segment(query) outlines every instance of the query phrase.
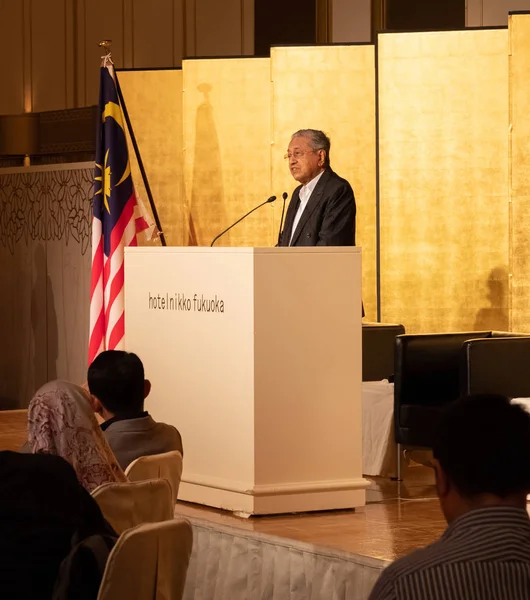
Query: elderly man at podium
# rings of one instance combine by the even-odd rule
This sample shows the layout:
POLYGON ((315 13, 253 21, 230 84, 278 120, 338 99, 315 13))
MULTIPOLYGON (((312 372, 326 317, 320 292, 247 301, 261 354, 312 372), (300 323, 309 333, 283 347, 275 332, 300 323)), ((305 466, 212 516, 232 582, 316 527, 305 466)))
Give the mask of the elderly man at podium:
POLYGON ((285 157, 288 161, 290 171, 294 179, 300 183, 293 193, 286 215, 285 225, 280 235, 279 246, 355 246, 355 225, 356 207, 354 195, 351 185, 344 179, 338 176, 330 167, 330 139, 322 131, 311 129, 304 129, 293 134, 285 157))

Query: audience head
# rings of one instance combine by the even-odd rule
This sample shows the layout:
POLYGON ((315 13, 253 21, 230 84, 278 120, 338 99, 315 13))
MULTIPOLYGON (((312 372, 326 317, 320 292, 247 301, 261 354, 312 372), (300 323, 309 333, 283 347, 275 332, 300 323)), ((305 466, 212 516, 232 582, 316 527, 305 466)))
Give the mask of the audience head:
POLYGON ((41 387, 31 401, 28 410, 28 432, 29 448, 32 453, 41 453, 54 454, 62 457, 72 465, 81 484, 89 491, 106 482, 125 481, 125 477, 114 456, 100 428, 92 411, 88 392, 81 387, 67 381, 53 381, 41 387))
POLYGON ((136 414, 143 411, 144 401, 150 390, 150 382, 144 379, 144 368, 141 360, 136 354, 123 351, 110 350, 100 353, 94 360, 89 368, 87 377, 89 390, 91 395, 94 410, 106 419, 116 416, 124 416, 136 414))
POLYGON ((435 462, 437 489, 442 509, 448 522, 475 508, 500 505, 526 507, 526 496, 530 491, 530 416, 521 406, 511 403, 505 396, 482 394, 462 398, 448 407, 442 419, 433 451, 435 462))

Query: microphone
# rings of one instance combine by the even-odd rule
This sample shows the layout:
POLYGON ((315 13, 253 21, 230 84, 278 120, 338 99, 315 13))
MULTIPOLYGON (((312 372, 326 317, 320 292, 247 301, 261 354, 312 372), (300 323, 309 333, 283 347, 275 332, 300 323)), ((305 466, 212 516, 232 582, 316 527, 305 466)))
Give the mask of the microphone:
POLYGON ((287 191, 282 194, 283 202, 281 221, 278 236, 278 246, 280 245, 282 236, 283 224, 284 219, 285 203, 288 196, 288 195, 287 191))
POLYGON ((266 204, 272 202, 276 200, 276 196, 272 195, 274 196, 269 197, 265 202, 263 202, 248 212, 235 222, 226 229, 216 236, 211 243, 209 247, 213 247, 214 243, 222 236, 226 233, 236 225, 247 217, 252 213, 266 204))

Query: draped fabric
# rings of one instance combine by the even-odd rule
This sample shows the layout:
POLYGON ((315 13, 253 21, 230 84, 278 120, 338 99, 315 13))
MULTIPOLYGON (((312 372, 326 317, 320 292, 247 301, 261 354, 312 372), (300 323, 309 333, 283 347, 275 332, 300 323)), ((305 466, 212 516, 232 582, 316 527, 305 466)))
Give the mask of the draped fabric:
POLYGON ((388 565, 386 561, 321 547, 292 540, 225 526, 217 525, 201 519, 186 517, 192 524, 194 539, 193 550, 188 571, 184 600, 300 600, 362 600, 367 598, 381 571, 388 565))
POLYGON ((384 381, 362 382, 363 422, 362 434, 363 442, 363 475, 368 476, 374 476, 391 477, 396 475, 397 455, 397 449, 394 434, 394 384, 384 381))

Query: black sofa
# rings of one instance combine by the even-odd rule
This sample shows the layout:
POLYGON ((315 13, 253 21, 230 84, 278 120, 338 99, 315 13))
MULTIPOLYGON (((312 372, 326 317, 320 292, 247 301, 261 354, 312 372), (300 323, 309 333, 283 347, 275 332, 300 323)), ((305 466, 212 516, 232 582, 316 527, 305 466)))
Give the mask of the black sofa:
POLYGON ((511 397, 530 397, 530 335, 490 331, 457 333, 401 335, 396 338, 395 349, 394 412, 395 439, 398 444, 398 462, 401 454, 401 445, 409 447, 432 448, 434 438, 441 414, 446 405, 460 396, 473 393, 498 393, 511 397))

